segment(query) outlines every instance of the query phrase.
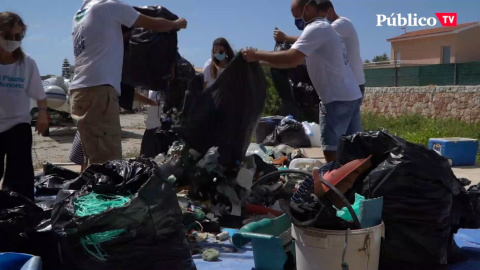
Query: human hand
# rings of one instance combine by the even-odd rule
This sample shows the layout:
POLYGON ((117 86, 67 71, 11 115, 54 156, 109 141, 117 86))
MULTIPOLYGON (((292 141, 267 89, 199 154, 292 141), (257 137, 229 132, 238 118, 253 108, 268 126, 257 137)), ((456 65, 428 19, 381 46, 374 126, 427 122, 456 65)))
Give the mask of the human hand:
POLYGON ((188 24, 186 19, 184 18, 180 18, 175 21, 175 25, 177 29, 185 29, 187 28, 187 24, 188 24))
POLYGON ((39 110, 38 113, 35 130, 39 135, 43 133, 48 129, 49 125, 49 118, 46 110, 42 109, 43 110, 39 110))
POLYGON ((279 28, 275 28, 274 33, 274 37, 275 41, 280 42, 285 42, 286 40, 286 34, 278 29, 279 28))
POLYGON ((254 62, 258 61, 256 52, 257 50, 258 49, 251 48, 247 48, 242 50, 242 56, 245 61, 250 62, 254 62))

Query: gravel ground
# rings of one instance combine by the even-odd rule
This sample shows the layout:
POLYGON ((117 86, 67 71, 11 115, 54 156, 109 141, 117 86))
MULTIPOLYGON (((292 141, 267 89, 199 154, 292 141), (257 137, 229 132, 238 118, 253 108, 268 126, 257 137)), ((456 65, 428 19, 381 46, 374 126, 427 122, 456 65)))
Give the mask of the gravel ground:
MULTIPOLYGON (((60 163, 71 163, 69 157, 73 141, 77 128, 71 125, 64 127, 50 127, 50 136, 46 137, 34 134, 33 141, 33 160, 35 169, 41 169, 43 162, 60 163)), ((122 114, 120 118, 123 132, 122 147, 124 157, 135 157, 139 155, 141 142, 145 128, 144 120, 145 118, 145 114, 122 114)), ((33 127, 31 131, 35 131, 33 127)))

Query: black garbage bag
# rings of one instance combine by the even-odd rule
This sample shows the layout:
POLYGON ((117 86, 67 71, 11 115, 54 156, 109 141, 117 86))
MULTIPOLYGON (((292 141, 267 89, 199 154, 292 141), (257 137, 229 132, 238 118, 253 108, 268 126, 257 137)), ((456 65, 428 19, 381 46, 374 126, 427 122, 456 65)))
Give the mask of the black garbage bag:
POLYGON ((193 66, 189 61, 182 57, 178 53, 174 69, 175 71, 174 76, 169 86, 166 90, 165 99, 165 109, 175 108, 180 111, 183 107, 185 96, 185 92, 188 90, 190 81, 195 77, 195 70, 193 66))
POLYGON ((0 252, 23 252, 28 245, 27 239, 25 236, 26 233, 34 231, 36 226, 42 221, 43 215, 43 210, 32 201, 25 197, 17 193, 0 190, 0 252))
POLYGON ((311 142, 306 133, 302 124, 296 121, 292 120, 286 120, 285 123, 278 125, 273 133, 265 138, 263 144, 267 146, 276 146, 280 144, 285 144, 294 147, 294 148, 311 147, 311 142))
POLYGON ((189 146, 203 155, 212 147, 218 147, 219 157, 219 164, 226 166, 237 166, 241 164, 251 140, 254 131, 264 109, 266 94, 266 80, 264 72, 259 63, 247 63, 238 53, 212 86, 202 91, 203 87, 198 83, 191 84, 202 89, 191 89, 187 101, 188 106, 184 112, 185 119, 178 131, 179 135, 186 141, 189 146))
POLYGON ((182 213, 178 203, 174 186, 166 179, 170 174, 172 168, 167 165, 161 167, 149 160, 139 159, 134 161, 113 161, 102 165, 90 166, 85 173, 87 178, 94 176, 81 190, 73 193, 55 206, 52 215, 52 227, 61 237, 62 255, 68 269, 156 269, 189 270, 196 269, 191 256, 182 221, 182 213), (78 199, 93 192, 99 193, 108 191, 112 194, 129 194, 133 195, 125 205, 109 209, 96 214, 81 217, 77 215, 75 206, 78 199), (103 234, 120 230, 115 236, 100 242, 94 243, 99 234, 103 234), (145 183, 140 186, 131 182, 145 183), (125 176, 121 180, 118 176, 125 176))
POLYGON ((454 181, 453 196, 453 203, 451 215, 452 225, 452 232, 455 233, 461 228, 466 229, 480 229, 480 184, 470 186, 467 190, 464 188, 472 183, 467 179, 458 179, 454 181))
POLYGON ((447 160, 426 147, 408 142, 398 137, 382 132, 367 132, 349 136, 343 136, 340 141, 335 169, 353 160, 367 157, 372 154, 373 168, 363 180, 356 183, 353 190, 367 198, 384 197, 383 220, 385 224, 385 238, 381 247, 381 256, 380 269, 396 269, 419 269, 423 267, 430 269, 442 268, 447 262, 447 251, 448 241, 451 231, 451 214, 453 198, 453 184, 456 179, 447 160))
MULTIPOLYGON (((282 102, 280 113, 284 115, 292 115, 301 122, 305 121, 319 123, 319 107, 320 99, 309 77, 306 65, 302 64, 294 68, 288 69, 281 69, 271 68, 270 71, 272 77, 272 81, 282 102)), ((285 43, 276 43, 275 47, 275 51, 287 50, 291 48, 291 44, 285 43)))
MULTIPOLYGON (((136 28, 132 30, 131 36, 125 48, 122 78, 122 82, 129 85, 151 90, 159 91, 167 89, 168 83, 170 79, 171 70, 175 63, 177 56, 177 46, 178 42, 177 35, 177 31, 166 32, 164 33, 150 31, 142 28, 136 28)), ((151 6, 149 7, 135 7, 136 10, 145 15, 152 17, 170 20, 177 20, 178 16, 169 11, 167 8, 158 6, 151 6)))
POLYGON ((76 178, 79 177, 79 173, 75 172, 59 166, 54 165, 50 163, 45 163, 43 167, 43 171, 46 176, 51 175, 53 175, 62 178, 66 180, 71 180, 76 178))

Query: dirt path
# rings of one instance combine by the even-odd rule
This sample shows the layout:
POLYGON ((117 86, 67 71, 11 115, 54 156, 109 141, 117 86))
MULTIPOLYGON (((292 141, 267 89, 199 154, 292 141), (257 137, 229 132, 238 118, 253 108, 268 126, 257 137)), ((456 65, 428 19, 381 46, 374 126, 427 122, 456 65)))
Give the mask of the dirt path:
MULTIPOLYGON (((33 138, 33 160, 35 169, 41 168, 44 162, 59 163, 70 163, 69 157, 73 141, 76 131, 76 127, 51 127, 49 137, 40 136, 35 134, 33 138)), ((142 114, 129 114, 127 115, 121 115, 121 122, 123 131, 122 148, 124 157, 135 157, 139 155, 141 142, 145 128, 144 120, 146 115, 142 114)))

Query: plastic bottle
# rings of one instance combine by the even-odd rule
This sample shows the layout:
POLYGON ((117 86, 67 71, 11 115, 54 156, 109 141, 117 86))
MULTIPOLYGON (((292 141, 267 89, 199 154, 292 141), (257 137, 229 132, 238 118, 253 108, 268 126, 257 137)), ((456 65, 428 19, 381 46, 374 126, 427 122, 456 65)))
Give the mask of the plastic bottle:
POLYGON ((165 156, 163 154, 159 154, 159 156, 158 154, 154 160, 157 164, 160 164, 164 162, 165 160, 165 156))
POLYGON ((291 115, 289 115, 287 116, 281 120, 280 125, 283 125, 290 120, 293 120, 293 116, 291 115))
POLYGON ((255 154, 261 157, 264 161, 268 162, 269 161, 269 157, 265 151, 264 151, 260 145, 255 143, 251 143, 248 148, 246 154, 246 156, 249 156, 255 154))
POLYGON ((306 122, 302 122, 302 124, 306 134, 310 137, 312 137, 314 135, 312 129, 311 125, 308 122, 304 121, 306 122))

